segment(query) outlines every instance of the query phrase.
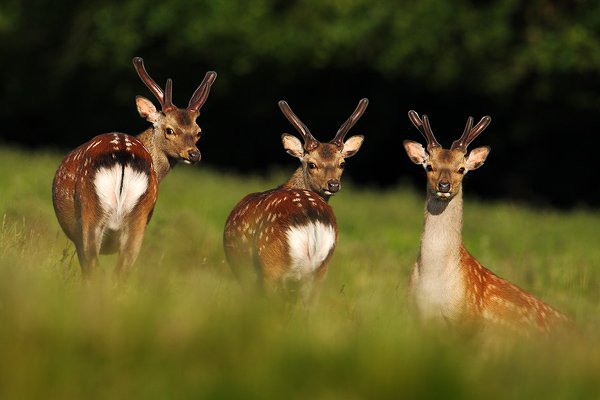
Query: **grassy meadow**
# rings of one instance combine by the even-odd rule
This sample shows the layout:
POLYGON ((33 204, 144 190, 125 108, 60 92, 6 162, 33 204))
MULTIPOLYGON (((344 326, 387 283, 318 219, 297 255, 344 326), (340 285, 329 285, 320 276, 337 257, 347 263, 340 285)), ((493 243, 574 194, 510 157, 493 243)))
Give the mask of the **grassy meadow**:
POLYGON ((400 187, 388 191, 361 189, 351 185, 352 166, 346 173, 344 189, 331 200, 340 227, 339 242, 318 304, 310 314, 300 311, 287 315, 264 299, 247 297, 239 288, 225 262, 221 242, 223 223, 234 204, 245 194, 274 186, 283 180, 288 171, 275 173, 269 178, 243 178, 197 166, 179 166, 162 183, 158 203, 134 271, 126 284, 114 286, 109 276, 115 257, 101 257, 103 272, 91 284, 82 284, 74 249, 58 226, 51 204, 51 181, 62 155, 49 152, 30 153, 7 147, 0 149, 0 399, 340 399, 422 398, 499 399, 512 398, 543 399, 600 398, 600 212, 580 209, 566 212, 531 208, 504 202, 482 203, 470 199, 467 180, 464 235, 467 247, 484 265, 572 316, 581 332, 560 337, 516 339, 501 349, 490 350, 475 338, 438 327, 432 328, 418 324, 407 307, 407 280, 417 251, 422 222, 424 194, 400 187))

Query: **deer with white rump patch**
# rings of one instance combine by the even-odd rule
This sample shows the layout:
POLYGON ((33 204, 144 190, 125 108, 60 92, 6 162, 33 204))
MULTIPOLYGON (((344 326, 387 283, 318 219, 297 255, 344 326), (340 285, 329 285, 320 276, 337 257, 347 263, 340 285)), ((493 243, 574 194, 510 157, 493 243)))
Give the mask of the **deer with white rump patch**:
POLYGON ((153 125, 136 137, 121 133, 110 133, 97 136, 69 153, 59 166, 53 181, 53 205, 60 225, 67 236, 75 245, 83 276, 87 278, 97 266, 99 254, 118 253, 116 274, 126 272, 136 259, 140 249, 147 224, 151 217, 157 198, 159 183, 178 162, 192 164, 200 161, 200 152, 196 145, 202 133, 196 122, 200 109, 207 99, 211 86, 216 78, 216 72, 207 72, 205 78, 192 96, 186 109, 178 108, 172 103, 172 81, 168 78, 164 92, 147 73, 142 58, 136 57, 133 62, 139 77, 159 101, 162 111, 157 110, 151 101, 141 96, 136 97, 137 108, 140 115, 153 125))
POLYGON ((353 136, 344 141, 345 136, 365 111, 369 100, 362 99, 353 113, 337 132, 333 140, 327 143, 322 143, 315 139, 307 127, 292 111, 286 101, 279 101, 279 108, 303 138, 304 144, 296 137, 286 133, 282 135, 283 146, 289 154, 299 159, 301 164, 289 180, 275 189, 248 195, 237 204, 227 219, 224 234, 224 247, 227 259, 232 269, 243 285, 251 285, 272 292, 279 292, 292 301, 298 298, 306 304, 311 301, 325 275, 337 241, 338 229, 334 213, 328 202, 329 198, 340 190, 340 181, 345 165, 345 159, 356 154, 363 142, 363 136, 353 136))
POLYGON ((570 324, 567 317, 515 285, 503 279, 484 267, 465 249, 462 237, 463 200, 462 181, 466 173, 482 166, 490 151, 490 147, 477 147, 467 154, 467 146, 491 123, 491 117, 485 116, 473 128, 473 118, 469 116, 463 135, 454 142, 449 150, 442 147, 434 137, 427 116, 420 117, 414 110, 408 114, 411 121, 427 141, 427 149, 415 141, 404 140, 404 147, 410 159, 425 169, 427 178, 427 189, 424 225, 419 254, 411 276, 411 292, 418 312, 423 319, 440 319, 448 322, 467 321, 490 326, 502 326, 521 332, 541 331, 546 333, 556 326, 570 324))

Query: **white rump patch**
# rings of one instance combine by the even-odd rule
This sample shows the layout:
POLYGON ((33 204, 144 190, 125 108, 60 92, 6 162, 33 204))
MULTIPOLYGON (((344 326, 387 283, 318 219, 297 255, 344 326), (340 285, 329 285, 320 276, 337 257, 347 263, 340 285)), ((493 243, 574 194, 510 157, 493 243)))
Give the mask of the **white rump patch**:
POLYGON ((286 232, 292 265, 291 264, 291 275, 300 280, 302 276, 313 273, 319 267, 329 254, 335 245, 336 237, 335 228, 331 225, 320 222, 313 222, 306 225, 290 227, 286 232))
POLYGON ((108 227, 113 230, 118 230, 122 223, 123 217, 130 213, 142 195, 148 189, 148 177, 145 173, 135 170, 128 165, 124 167, 120 164, 116 164, 110 167, 99 169, 96 174, 94 180, 96 191, 103 209, 107 215, 108 223, 108 227))

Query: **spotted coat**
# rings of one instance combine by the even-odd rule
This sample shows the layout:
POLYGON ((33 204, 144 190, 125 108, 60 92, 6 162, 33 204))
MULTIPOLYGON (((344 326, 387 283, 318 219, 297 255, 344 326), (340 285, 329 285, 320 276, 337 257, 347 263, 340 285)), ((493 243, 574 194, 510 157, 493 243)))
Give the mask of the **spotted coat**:
POLYGON ((285 288, 297 284, 301 286, 306 285, 308 290, 323 278, 337 241, 337 225, 333 211, 324 199, 314 192, 308 190, 291 188, 279 188, 264 192, 251 194, 242 199, 235 207, 226 221, 224 236, 224 247, 229 264, 243 283, 251 281, 277 289, 285 288))

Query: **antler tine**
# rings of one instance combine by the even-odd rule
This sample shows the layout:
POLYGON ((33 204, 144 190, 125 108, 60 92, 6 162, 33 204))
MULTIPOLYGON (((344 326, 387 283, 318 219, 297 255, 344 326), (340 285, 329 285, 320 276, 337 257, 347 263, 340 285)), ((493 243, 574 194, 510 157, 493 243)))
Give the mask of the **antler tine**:
POLYGON ((487 128, 491 122, 491 117, 489 116, 484 116, 476 125, 471 131, 470 133, 466 144, 468 145, 487 128))
POLYGON ((427 115, 423 115, 423 119, 420 118, 416 111, 410 110, 408 113, 409 118, 413 124, 420 132, 426 139, 428 144, 428 148, 438 147, 442 147, 437 141, 431 129, 427 115))
POLYGON ((162 110, 164 111, 168 111, 173 109, 176 108, 173 103, 172 100, 172 79, 168 78, 166 82, 164 98, 164 102, 162 105, 162 110))
POLYGON ((133 57, 133 63, 140 79, 141 79, 158 100, 162 107, 164 108, 164 95, 163 91, 160 87, 149 75, 144 66, 143 59, 140 57, 133 57))
POLYGON ((334 138, 330 143, 334 144, 338 147, 342 148, 344 144, 343 143, 345 137, 349 131, 355 124, 362 115, 366 109, 369 102, 367 98, 362 98, 359 102, 356 108, 349 118, 344 122, 338 130, 334 138))
POLYGON ((478 136, 484 131, 491 122, 491 116, 485 116, 475 125, 475 127, 471 128, 473 122, 473 118, 469 116, 465 130, 462 136, 452 144, 451 149, 461 149, 466 152, 468 145, 478 136))
POLYGON ((278 104, 281 110, 288 120, 298 131, 304 139, 304 150, 309 151, 314 150, 321 143, 317 140, 316 140, 310 132, 307 126, 295 115, 286 101, 280 100, 278 104))
POLYGON ((467 120, 467 122, 465 128, 461 137, 452 143, 451 149, 463 148, 467 149, 465 144, 469 134, 471 132, 473 125, 473 117, 470 116, 467 120))
POLYGON ((207 99, 212 85, 217 77, 217 73, 213 71, 208 71, 205 76, 203 80, 194 93, 191 98, 188 105, 187 109, 191 111, 198 111, 203 105, 207 99))

